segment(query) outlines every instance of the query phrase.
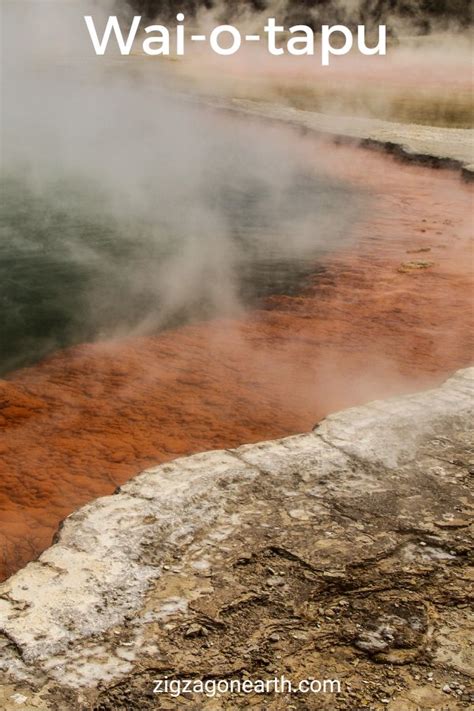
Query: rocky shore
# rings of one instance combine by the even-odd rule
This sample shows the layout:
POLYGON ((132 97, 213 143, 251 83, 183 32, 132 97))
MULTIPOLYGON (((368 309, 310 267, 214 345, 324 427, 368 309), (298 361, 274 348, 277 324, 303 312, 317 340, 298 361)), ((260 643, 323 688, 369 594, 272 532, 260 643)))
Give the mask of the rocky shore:
POLYGON ((473 474, 471 439, 474 369, 459 372, 438 389, 369 404, 329 416, 308 434, 182 458, 141 473, 112 495, 96 500, 65 519, 53 546, 3 584, 0 590, 0 706, 7 711, 19 708, 47 710, 196 709, 389 709, 393 711, 471 708, 469 685, 472 674, 472 628, 468 609, 471 506, 468 486, 473 474), (153 693, 155 678, 267 678, 282 674, 294 681, 310 677, 340 679, 341 694, 296 694, 174 698, 153 693))
POLYGON ((352 142, 363 147, 378 149, 396 156, 406 161, 435 168, 447 168, 459 170, 463 179, 467 182, 472 182, 474 178, 474 156, 473 129, 467 128, 461 129, 402 123, 360 116, 337 116, 294 108, 273 103, 234 98, 228 99, 210 100, 211 106, 269 121, 274 121, 290 125, 301 130, 328 137, 339 142, 347 143, 352 142))

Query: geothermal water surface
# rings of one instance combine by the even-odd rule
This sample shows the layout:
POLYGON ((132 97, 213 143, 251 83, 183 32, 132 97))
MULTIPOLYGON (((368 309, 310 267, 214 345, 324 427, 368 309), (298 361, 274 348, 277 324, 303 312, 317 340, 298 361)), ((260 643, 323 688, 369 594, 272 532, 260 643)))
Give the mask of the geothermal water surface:
MULTIPOLYGON (((314 269, 314 259, 346 238, 349 227, 367 199, 362 191, 334 177, 303 156, 303 143, 286 129, 269 129, 186 107, 189 120, 201 121, 201 136, 196 127, 178 166, 170 154, 164 156, 166 136, 153 137, 157 176, 152 176, 153 164, 142 170, 140 164, 138 179, 147 181, 143 196, 132 195, 126 210, 116 205, 115 183, 110 176, 84 179, 51 173, 38 184, 16 166, 0 180, 4 206, 0 219, 0 315, 3 325, 0 352, 0 375, 33 362, 52 351, 70 344, 143 331, 148 332, 209 316, 233 314, 270 294, 300 289, 314 269), (204 146, 193 158, 194 141, 204 146), (105 179, 107 190, 100 188, 105 179)), ((179 134, 172 137, 173 151, 180 142, 179 134)), ((157 129, 171 129, 166 119, 157 129)))
MULTIPOLYGON (((147 466, 195 452, 306 431, 327 413, 342 407, 440 382, 450 371, 468 364, 472 355, 471 258, 470 238, 472 190, 454 173, 401 164, 388 157, 360 149, 330 145, 277 128, 270 138, 272 146, 289 145, 299 156, 279 193, 269 222, 263 222, 272 186, 258 179, 263 209, 255 201, 259 191, 244 168, 237 183, 219 174, 205 200, 219 199, 226 208, 208 211, 205 222, 213 238, 201 260, 198 241, 190 252, 199 269, 178 271, 183 250, 169 253, 158 238, 151 253, 136 246, 151 242, 127 239, 130 223, 111 223, 106 209, 90 210, 92 195, 62 186, 64 212, 51 211, 49 194, 21 186, 10 194, 7 230, 24 235, 15 245, 22 254, 15 283, 32 283, 37 269, 37 292, 4 290, 3 297, 21 313, 21 298, 28 299, 30 323, 10 327, 9 338, 17 344, 3 356, 4 371, 18 358, 33 361, 49 349, 85 336, 96 341, 60 350, 23 369, 9 371, 1 383, 0 492, 1 576, 6 576, 48 547, 61 518, 90 499, 107 493, 147 466), (181 275, 181 291, 159 290, 168 273, 181 275), (295 175, 300 176, 304 201, 297 202, 290 188, 295 175), (59 236, 68 229, 70 253, 58 253, 59 236), (34 255, 28 237, 31 230, 38 235, 37 244, 44 245, 34 255), (169 265, 152 281, 154 265, 169 265), (86 204, 92 218, 85 219, 80 207, 86 204), (220 238, 225 238, 226 258, 222 258, 220 238), (227 216, 213 223, 208 214, 227 216), (93 303, 107 307, 97 315, 93 303), (236 190, 229 201, 229 183, 236 190), (117 241, 117 229, 126 236, 117 241)), ((146 219, 136 234, 150 234, 146 219)))

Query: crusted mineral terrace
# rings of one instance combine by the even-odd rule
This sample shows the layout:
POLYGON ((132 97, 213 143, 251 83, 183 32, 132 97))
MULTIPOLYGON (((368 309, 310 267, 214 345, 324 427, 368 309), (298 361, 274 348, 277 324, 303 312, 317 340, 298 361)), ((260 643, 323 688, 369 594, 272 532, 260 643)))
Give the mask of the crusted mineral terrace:
POLYGON ((231 100, 212 101, 212 105, 249 116, 253 116, 292 125, 303 130, 329 136, 343 142, 352 141, 367 147, 380 148, 408 161, 433 167, 450 167, 460 169, 464 180, 471 183, 474 178, 474 155, 473 130, 469 128, 460 129, 401 123, 359 116, 336 116, 258 101, 235 98, 231 100))
POLYGON ((7 581, 0 590, 1 708, 115 711, 123 709, 339 709, 386 708, 392 711, 470 708, 469 681, 473 671, 468 601, 470 534, 469 478, 474 474, 469 428, 472 424, 474 368, 458 372, 439 388, 351 409, 327 417, 312 432, 284 439, 186 457, 145 471, 112 494, 91 503, 65 519, 53 546, 7 581), (269 678, 282 674, 295 681, 308 677, 341 679, 341 694, 194 697, 176 698, 152 694, 155 678, 269 678))

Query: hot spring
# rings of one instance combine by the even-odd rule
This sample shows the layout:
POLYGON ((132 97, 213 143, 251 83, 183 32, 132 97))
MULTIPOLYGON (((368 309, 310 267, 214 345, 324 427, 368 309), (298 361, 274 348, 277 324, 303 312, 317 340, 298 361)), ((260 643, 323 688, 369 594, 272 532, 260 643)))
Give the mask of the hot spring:
MULTIPOLYGON (((0 318, 3 324, 0 357, 1 375, 71 344, 153 332, 198 319, 235 314, 270 295, 301 290, 314 272, 319 256, 345 241, 349 225, 365 201, 361 191, 329 175, 306 159, 297 140, 286 129, 266 128, 220 117, 172 102, 174 113, 169 114, 169 97, 156 98, 159 113, 161 101, 168 107, 150 124, 146 155, 138 155, 129 146, 121 157, 122 176, 109 166, 114 142, 108 142, 109 155, 90 150, 89 158, 96 162, 96 173, 75 175, 75 155, 66 169, 59 163, 26 167, 15 165, 2 178, 3 209, 0 219, 0 318), (185 138, 172 128, 181 111, 187 114, 188 130, 185 138)), ((113 138, 122 145, 127 141, 127 132, 113 138)))
MULTIPOLYGON (((2 143, 0 277, 0 578, 8 575, 47 548, 62 518, 89 500, 104 495, 146 467, 190 453, 233 446, 305 431, 332 410, 437 384, 455 369, 469 365, 472 355, 471 263, 472 187, 463 185, 454 171, 435 171, 353 146, 335 144, 284 126, 209 108, 173 87, 175 76, 165 65, 127 58, 101 62, 82 53, 74 31, 62 47, 63 25, 55 3, 34 3, 18 18, 19 3, 7 3, 9 33, 5 33, 2 143), (19 32, 38 41, 19 45, 19 32)), ((207 82, 219 80, 215 69, 206 71, 207 82)), ((64 13, 77 13, 76 3, 66 3, 64 13)))

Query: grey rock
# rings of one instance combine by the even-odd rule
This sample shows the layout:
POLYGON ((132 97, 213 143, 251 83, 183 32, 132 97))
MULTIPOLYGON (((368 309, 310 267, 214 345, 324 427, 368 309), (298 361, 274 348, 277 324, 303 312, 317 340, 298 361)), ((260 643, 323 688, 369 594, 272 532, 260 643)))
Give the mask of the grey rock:
MULTIPOLYGON (((418 683, 412 678, 418 658, 429 651, 441 685, 450 680, 454 669, 464 683, 472 662, 469 656, 468 610, 458 604, 467 591, 466 552, 472 544, 471 529, 465 524, 472 503, 463 482, 472 463, 469 447, 472 419, 474 368, 461 371, 437 389, 375 403, 331 415, 309 434, 188 457, 147 470, 124 485, 115 495, 98 499, 66 518, 54 545, 0 586, 0 708, 12 711, 25 696, 24 707, 44 711, 58 708, 101 709, 130 708, 143 708, 156 672, 142 671, 162 667, 178 675, 192 668, 197 675, 231 675, 244 667, 257 679, 265 667, 281 672, 281 663, 266 642, 276 641, 275 628, 291 642, 284 659, 305 678, 309 667, 331 669, 342 677, 352 675, 353 695, 356 664, 350 655, 337 655, 341 646, 366 659, 362 678, 378 689, 387 681, 383 664, 397 664, 406 686, 418 683), (436 526, 454 518, 463 526, 436 526), (320 505, 315 509, 314 491, 318 492, 320 505), (169 566, 170 553, 179 565, 169 566), (286 494, 292 490, 290 510, 286 494)), ((362 706, 371 686, 361 688, 353 703, 362 706)))

